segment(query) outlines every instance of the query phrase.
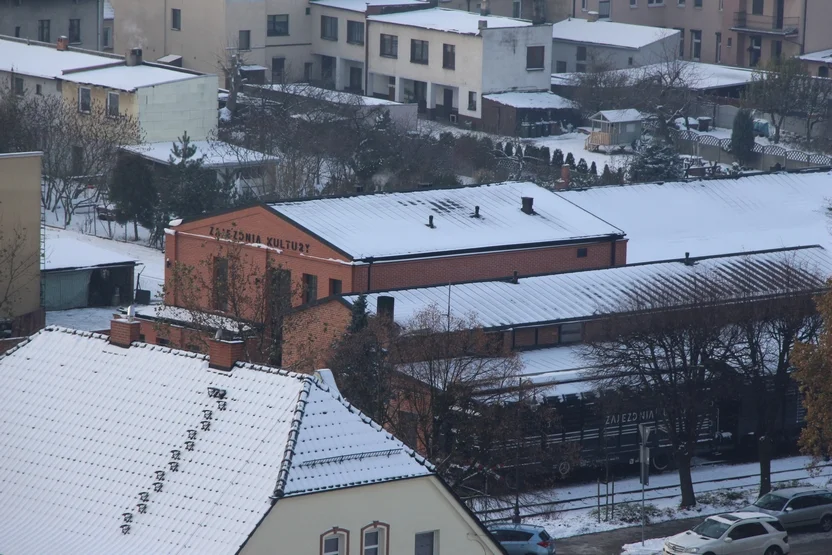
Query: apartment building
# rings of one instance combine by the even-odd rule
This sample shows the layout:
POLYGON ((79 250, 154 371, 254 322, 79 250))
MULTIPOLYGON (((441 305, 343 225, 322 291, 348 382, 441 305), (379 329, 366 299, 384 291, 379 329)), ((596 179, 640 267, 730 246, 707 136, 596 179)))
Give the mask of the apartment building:
POLYGON ((102 32, 104 24, 104 10, 105 0, 25 0, 4 1, 0 12, 0 34, 45 42, 55 41, 61 36, 67 36, 71 45, 86 49, 101 50, 105 47, 102 32))
POLYGON ((602 0, 577 0, 574 16, 587 18, 594 12, 613 21, 678 29, 680 33, 679 52, 681 57, 689 60, 749 67, 762 66, 774 57, 799 55, 828 48, 832 45, 828 30, 832 24, 832 11, 827 0, 624 0, 620 1, 602 0))
POLYGON ((474 13, 480 13, 484 11, 489 14, 528 19, 535 21, 557 22, 573 15, 573 0, 442 0, 442 6, 474 13))

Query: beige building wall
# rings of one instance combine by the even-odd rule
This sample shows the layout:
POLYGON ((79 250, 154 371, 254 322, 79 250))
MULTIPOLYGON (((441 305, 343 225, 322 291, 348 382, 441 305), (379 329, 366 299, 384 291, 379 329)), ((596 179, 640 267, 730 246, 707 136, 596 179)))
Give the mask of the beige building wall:
POLYGON ((434 552, 438 555, 495 555, 501 552, 435 477, 428 476, 281 499, 276 503, 241 551, 241 555, 262 555, 289 554, 317 555, 321 553, 321 537, 334 528, 343 529, 349 544, 345 554, 361 554, 361 530, 377 522, 389 525, 389 548, 384 552, 389 555, 414 553, 415 535, 422 532, 435 532, 434 552))
POLYGON ((138 105, 136 93, 116 90, 98 86, 83 85, 72 82, 62 82, 61 93, 65 101, 70 103, 77 107, 79 103, 79 88, 89 88, 91 92, 91 98, 94 105, 102 107, 106 107, 108 93, 113 92, 119 94, 119 113, 123 115, 138 118, 138 105))
MULTIPOLYGON (((534 6, 535 0, 488 0, 488 9, 490 14, 532 20, 534 16, 534 6)), ((573 0, 544 0, 541 4, 543 8, 542 19, 547 22, 557 22, 572 16, 573 0)), ((449 0, 447 1, 440 1, 439 5, 443 7, 461 10, 479 14, 482 6, 481 0, 449 0)), ((577 0, 579 6, 581 0, 577 0)))
POLYGON ((14 280, 8 267, 0 268, 0 290, 4 290, 11 281, 11 298, 0 297, 0 319, 17 318, 40 311, 40 272, 41 156, 40 152, 21 153, 0 154, 0 249, 6 249, 15 244, 19 244, 20 265, 16 265, 14 280), (18 232, 22 238, 19 243, 14 239, 18 232))

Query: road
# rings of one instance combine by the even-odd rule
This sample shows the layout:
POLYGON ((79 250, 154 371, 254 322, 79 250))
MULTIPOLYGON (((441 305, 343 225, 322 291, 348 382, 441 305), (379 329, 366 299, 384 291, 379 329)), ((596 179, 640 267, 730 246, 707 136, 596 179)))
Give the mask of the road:
MULTIPOLYGON (((557 555, 620 555, 622 545, 638 542, 641 538, 641 527, 630 527, 607 532, 577 536, 556 540, 557 555)), ((789 534, 792 555, 832 555, 832 533, 821 533, 808 530, 789 534)), ((701 522, 702 518, 694 518, 666 522, 649 525, 645 530, 646 539, 665 537, 687 530, 701 522)))

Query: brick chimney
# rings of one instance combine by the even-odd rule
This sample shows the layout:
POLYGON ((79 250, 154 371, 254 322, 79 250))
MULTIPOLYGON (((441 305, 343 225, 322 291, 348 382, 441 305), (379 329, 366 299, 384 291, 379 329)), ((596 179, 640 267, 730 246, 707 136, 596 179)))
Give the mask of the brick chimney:
POLYGON ((558 190, 565 190, 570 188, 571 180, 571 169, 568 164, 564 164, 561 169, 561 179, 556 182, 555 188, 558 190))
POLYGON ((534 213, 533 205, 534 199, 533 197, 521 197, 521 211, 529 215, 533 215, 534 213))
POLYGON ((244 341, 240 340, 222 340, 220 330, 214 338, 209 340, 209 366, 215 369, 229 371, 233 368, 236 362, 242 359, 244 351, 244 341))
POLYGON ((69 46, 69 40, 67 36, 60 36, 57 41, 57 45, 56 46, 58 51, 64 51, 68 50, 69 46))
POLYGON ((121 347, 129 348, 132 343, 140 340, 140 322, 132 318, 132 316, 128 316, 127 318, 121 317, 111 320, 110 336, 109 340, 111 344, 121 347))

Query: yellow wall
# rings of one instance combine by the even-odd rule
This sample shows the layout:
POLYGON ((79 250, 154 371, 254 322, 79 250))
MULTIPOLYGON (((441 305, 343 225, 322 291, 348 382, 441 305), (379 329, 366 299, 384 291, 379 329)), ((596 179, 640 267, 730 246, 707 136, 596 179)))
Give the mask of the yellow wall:
POLYGON ((96 86, 84 85, 64 81, 62 87, 62 94, 64 99, 78 106, 78 88, 83 87, 90 88, 93 104, 106 108, 107 96, 107 92, 115 92, 119 93, 119 110, 120 114, 138 118, 138 104, 135 92, 128 92, 96 86))
POLYGON ((361 554, 361 529, 376 521, 389 525, 389 551, 384 555, 413 553, 416 533, 437 531, 436 555, 491 555, 501 553, 500 549, 491 541, 433 475, 419 478, 383 483, 281 499, 276 504, 242 550, 242 555, 289 555, 293 554, 316 555, 320 553, 320 536, 335 527, 349 531, 349 554, 361 554))

